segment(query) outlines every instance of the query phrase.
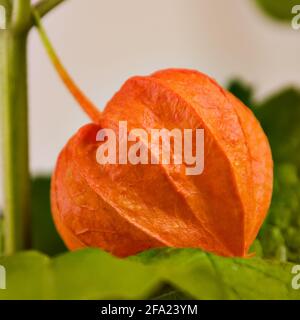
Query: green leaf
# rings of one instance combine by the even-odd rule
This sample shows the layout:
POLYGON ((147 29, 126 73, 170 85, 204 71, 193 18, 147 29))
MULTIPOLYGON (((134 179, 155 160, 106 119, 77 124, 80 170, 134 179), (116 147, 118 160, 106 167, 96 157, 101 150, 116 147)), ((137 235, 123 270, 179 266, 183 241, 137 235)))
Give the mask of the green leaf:
POLYGON ((300 128, 299 124, 300 118, 300 90, 296 88, 286 88, 259 103, 254 102, 251 87, 238 80, 233 80, 229 87, 230 91, 250 106, 261 124, 270 142, 274 163, 274 188, 271 206, 266 220, 259 234, 257 245, 261 247, 262 251, 260 254, 265 257, 278 259, 283 261, 287 260, 296 262, 300 262, 300 175, 300 128))
POLYGON ((271 146, 273 156, 275 163, 285 162, 294 164, 300 169, 300 128, 299 124, 300 118, 300 90, 295 88, 287 88, 265 100, 262 103, 258 104, 254 111, 269 139, 271 146))
POLYGON ((7 271, 7 289, 0 291, 0 299, 102 299, 113 298, 140 299, 155 297, 162 299, 166 297, 189 297, 197 299, 300 299, 300 291, 293 290, 291 286, 292 277, 294 276, 291 272, 292 265, 266 261, 258 258, 240 259, 232 259, 215 256, 193 249, 158 249, 145 252, 140 255, 126 259, 118 259, 98 249, 86 249, 78 251, 66 253, 51 259, 38 252, 25 252, 9 257, 0 258, 0 264, 4 265, 7 271), (167 284, 171 288, 160 296, 155 295, 158 289, 167 284))
POLYGON ((271 17, 280 21, 285 21, 290 22, 293 17, 292 12, 292 7, 300 3, 299 2, 298 0, 255 0, 256 2, 263 11, 271 17))
POLYGON ((300 89, 296 87, 291 87, 285 88, 260 102, 255 101, 253 97, 253 90, 251 86, 240 80, 232 80, 228 86, 228 90, 234 94, 238 98, 251 108, 257 118, 260 122, 270 142, 273 157, 275 164, 286 163, 295 164, 300 170, 300 128, 299 124, 300 118, 300 89))
MULTIPOLYGON (((286 88, 259 103, 252 103, 252 109, 260 122, 270 142, 274 163, 274 184, 272 202, 267 218, 258 236, 259 244, 262 248, 262 256, 270 258, 300 262, 300 239, 298 235, 300 234, 300 179, 299 175, 300 163, 300 128, 299 124, 300 118, 300 90, 295 88, 286 88)), ((245 97, 245 91, 249 97, 251 89, 239 81, 236 81, 230 90, 240 98, 245 97)))
POLYGON ((250 108, 254 105, 253 94, 253 90, 252 86, 239 79, 234 79, 229 82, 229 83, 227 87, 230 92, 241 100, 244 104, 250 108))
POLYGON ((300 119, 300 89, 297 87, 291 87, 285 88, 271 96, 260 102, 255 101, 253 94, 253 90, 251 86, 240 80, 231 80, 228 86, 228 90, 232 93, 249 107, 250 107, 261 124, 270 142, 273 157, 275 164, 286 163, 295 164, 300 170, 300 127, 299 123, 300 119))
POLYGON ((32 180, 32 245, 33 249, 43 252, 49 255, 54 255, 66 251, 66 249, 62 241, 55 228, 52 217, 51 213, 50 204, 50 178, 45 176, 46 177, 37 177, 32 180))
POLYGON ((259 234, 260 242, 263 248, 263 255, 266 257, 271 257, 284 260, 285 259, 296 262, 300 262, 300 179, 297 168, 294 164, 284 163, 282 164, 276 164, 274 170, 274 180, 273 197, 271 206, 266 220, 259 234))

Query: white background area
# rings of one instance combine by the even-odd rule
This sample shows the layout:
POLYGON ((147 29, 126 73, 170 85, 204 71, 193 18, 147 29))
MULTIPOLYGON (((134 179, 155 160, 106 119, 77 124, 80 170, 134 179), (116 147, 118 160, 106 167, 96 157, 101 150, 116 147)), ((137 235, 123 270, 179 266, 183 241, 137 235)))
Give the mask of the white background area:
MULTIPOLYGON (((286 85, 300 83, 300 30, 296 31, 289 25, 278 24, 263 15, 251 0, 118 0, 70 0, 51 13, 44 20, 44 24, 59 55, 65 65, 84 92, 102 109, 110 98, 127 78, 134 75, 145 75, 163 68, 173 67, 194 68, 208 74, 224 85, 231 78, 237 76, 254 85, 258 96, 262 97, 286 85)), ((30 162, 32 174, 51 172, 61 149, 76 131, 89 120, 81 110, 62 84, 50 64, 35 30, 30 33, 29 47, 30 162)), ((2 197, 2 189, 0 189, 0 204, 2 197)))

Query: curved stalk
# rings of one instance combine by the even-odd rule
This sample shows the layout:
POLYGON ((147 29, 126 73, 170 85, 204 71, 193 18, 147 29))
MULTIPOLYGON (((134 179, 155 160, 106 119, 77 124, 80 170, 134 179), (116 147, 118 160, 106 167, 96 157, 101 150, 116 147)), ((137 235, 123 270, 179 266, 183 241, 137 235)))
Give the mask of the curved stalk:
POLYGON ((33 10, 33 14, 35 21, 40 37, 49 57, 57 72, 60 77, 64 83, 75 99, 80 105, 82 108, 93 121, 96 122, 98 121, 100 116, 100 112, 97 108, 89 99, 79 88, 68 73, 62 64, 55 51, 42 25, 38 12, 35 10, 33 10))
POLYGON ((42 17, 52 10, 54 8, 66 0, 41 0, 41 1, 37 3, 34 7, 34 8, 39 14, 42 17))
MULTIPOLYGON (((38 2, 38 3, 34 5, 32 9, 36 11, 40 17, 43 17, 44 16, 59 5, 66 1, 67 0, 42 0, 38 2)), ((29 30, 33 27, 35 23, 33 15, 32 14, 27 24, 26 29, 29 30)))

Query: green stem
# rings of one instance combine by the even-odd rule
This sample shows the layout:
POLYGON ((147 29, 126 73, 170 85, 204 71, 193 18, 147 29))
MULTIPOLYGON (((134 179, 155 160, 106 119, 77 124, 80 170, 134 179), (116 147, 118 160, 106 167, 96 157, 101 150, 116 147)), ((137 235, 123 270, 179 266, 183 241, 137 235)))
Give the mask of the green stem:
POLYGON ((29 248, 30 244, 30 204, 30 183, 28 153, 28 116, 27 81, 27 31, 22 32, 22 28, 28 21, 30 14, 30 0, 13 0, 12 17, 8 29, 2 32, 0 42, 1 50, 3 55, 2 60, 1 85, 2 96, 1 111, 1 115, 3 135, 4 193, 4 232, 5 242, 4 244, 5 254, 11 254, 19 250, 29 248))
MULTIPOLYGON (((35 5, 34 5, 32 9, 41 17, 45 16, 46 14, 56 7, 62 3, 66 1, 67 0, 41 0, 35 5)), ((28 22, 27 29, 29 30, 35 23, 33 14, 28 22)))
POLYGON ((61 62, 52 45, 50 41, 44 28, 43 28, 39 14, 37 10, 33 8, 32 15, 34 19, 35 23, 42 42, 48 55, 50 60, 55 68, 58 74, 66 86, 69 91, 82 108, 93 121, 95 122, 99 121, 100 113, 98 109, 90 100, 80 89, 74 81, 61 62))
MULTIPOLYGON (((3 170, 4 190, 4 248, 5 254, 11 254, 19 250, 30 248, 31 223, 30 222, 30 182, 28 152, 28 108, 27 85, 27 43, 28 33, 34 23, 30 0, 0 0, 0 5, 5 7, 7 15, 7 30, 0 30, 0 119, 3 139, 3 162, 4 166, 3 170)), ((38 13, 43 16, 65 0, 42 0, 35 7, 38 13)))
POLYGON ((39 16, 43 17, 46 14, 54 8, 66 0, 41 0, 40 2, 36 4, 34 8, 38 12, 39 16))
POLYGON ((11 24, 11 30, 12 28, 16 34, 16 32, 20 33, 24 33, 25 30, 30 21, 31 16, 30 12, 31 12, 30 0, 13 0, 12 14, 11 19, 10 26, 11 24))

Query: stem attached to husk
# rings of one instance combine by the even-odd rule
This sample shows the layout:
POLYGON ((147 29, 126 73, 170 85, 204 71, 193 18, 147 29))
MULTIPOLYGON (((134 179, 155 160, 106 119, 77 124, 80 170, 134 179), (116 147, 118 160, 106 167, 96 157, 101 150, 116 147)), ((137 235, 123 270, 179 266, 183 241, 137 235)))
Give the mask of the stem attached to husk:
POLYGON ((78 87, 71 77, 62 64, 55 51, 47 35, 45 30, 42 25, 38 12, 35 10, 33 10, 33 16, 35 20, 35 23, 39 33, 40 37, 48 55, 60 77, 68 89, 76 100, 91 119, 96 123, 99 119, 100 112, 78 87))

